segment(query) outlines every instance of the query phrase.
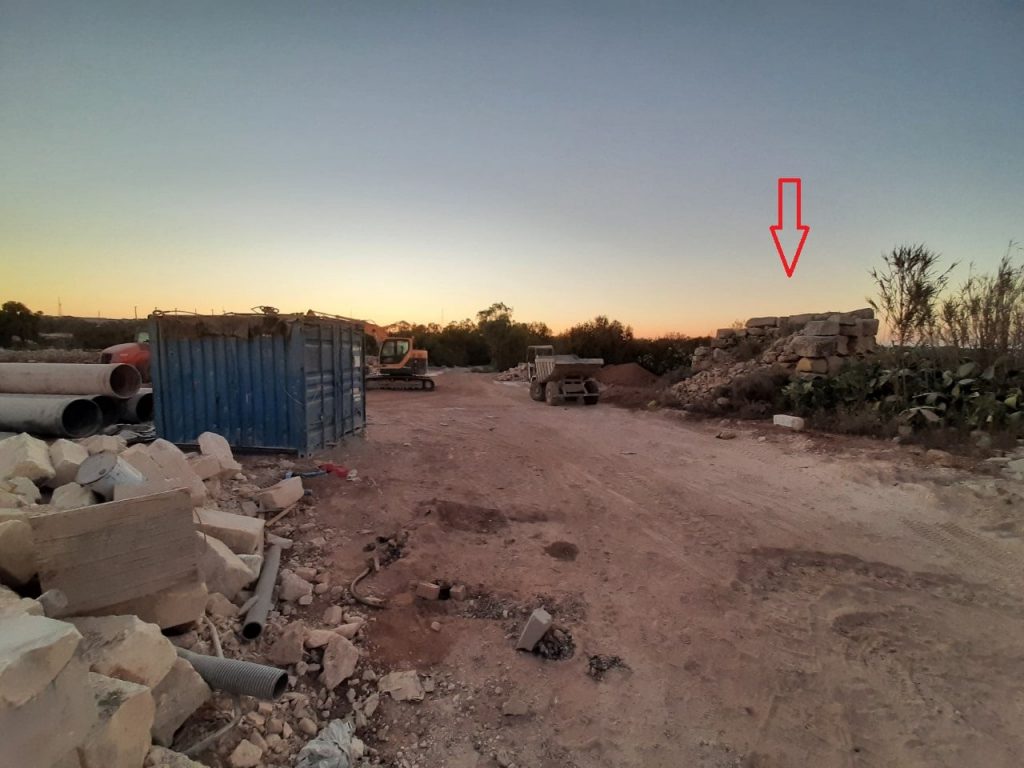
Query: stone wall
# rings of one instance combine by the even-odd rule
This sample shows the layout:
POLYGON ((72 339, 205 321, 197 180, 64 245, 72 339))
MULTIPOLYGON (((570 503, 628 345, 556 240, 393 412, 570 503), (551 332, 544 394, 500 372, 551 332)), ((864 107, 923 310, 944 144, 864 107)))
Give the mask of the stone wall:
POLYGON ((764 346, 757 356, 759 363, 784 367, 801 377, 832 376, 840 370, 845 360, 874 352, 879 324, 872 309, 866 308, 848 312, 811 313, 784 317, 757 317, 749 319, 742 329, 724 328, 717 331, 709 347, 700 347, 694 352, 693 367, 699 371, 736 362, 741 346, 754 342, 764 346))

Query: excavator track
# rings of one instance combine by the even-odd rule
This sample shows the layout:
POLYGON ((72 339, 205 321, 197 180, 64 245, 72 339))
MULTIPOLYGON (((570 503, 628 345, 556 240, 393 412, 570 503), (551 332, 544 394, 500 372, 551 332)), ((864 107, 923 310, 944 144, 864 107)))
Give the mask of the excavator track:
POLYGON ((365 378, 366 389, 434 391, 435 387, 435 382, 433 378, 425 376, 409 375, 376 375, 365 378))

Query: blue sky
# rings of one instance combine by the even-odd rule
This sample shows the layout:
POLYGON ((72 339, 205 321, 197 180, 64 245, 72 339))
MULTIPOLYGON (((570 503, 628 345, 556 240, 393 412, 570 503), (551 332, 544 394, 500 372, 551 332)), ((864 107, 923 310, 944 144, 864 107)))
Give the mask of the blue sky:
POLYGON ((545 320, 556 329, 604 313, 644 332, 704 332, 746 316, 858 308, 872 289, 867 269, 898 243, 923 241, 952 260, 992 265, 1024 228, 1024 3, 760 3, 44 3, 3 1, 0 5, 0 296, 53 312, 59 295, 66 313, 124 315, 160 308, 243 310, 261 303, 297 311, 310 308, 385 322, 459 320, 498 300, 511 305, 522 320, 545 320), (776 178, 803 178, 804 222, 812 228, 795 277, 786 279, 767 230, 774 223, 776 178))

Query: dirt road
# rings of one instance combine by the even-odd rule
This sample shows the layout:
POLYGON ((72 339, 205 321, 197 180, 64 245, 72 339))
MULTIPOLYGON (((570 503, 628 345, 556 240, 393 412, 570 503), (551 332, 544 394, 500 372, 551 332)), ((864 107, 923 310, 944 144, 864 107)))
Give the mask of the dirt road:
POLYGON ((362 567, 365 542, 403 527, 412 533, 404 556, 368 580, 367 589, 391 599, 367 631, 375 669, 415 668, 433 674, 438 686, 421 705, 386 701, 372 722, 381 739, 368 741, 400 766, 646 766, 902 766, 1019 766, 1024 764, 1024 502, 1017 488, 987 476, 928 466, 907 449, 813 437, 760 427, 732 427, 736 439, 716 439, 717 424, 690 424, 662 413, 633 412, 607 405, 551 407, 530 401, 523 384, 500 384, 483 375, 445 374, 434 393, 371 392, 367 437, 336 451, 334 457, 360 470, 360 484, 329 477, 312 481, 320 523, 329 529, 335 571, 350 578, 362 567), (512 650, 520 616, 542 604, 572 636, 576 653, 568 660, 547 660, 512 650), (468 582, 473 602, 414 600, 408 591, 411 578, 468 582), (587 674, 589 655, 618 655, 625 664, 596 680, 587 674))

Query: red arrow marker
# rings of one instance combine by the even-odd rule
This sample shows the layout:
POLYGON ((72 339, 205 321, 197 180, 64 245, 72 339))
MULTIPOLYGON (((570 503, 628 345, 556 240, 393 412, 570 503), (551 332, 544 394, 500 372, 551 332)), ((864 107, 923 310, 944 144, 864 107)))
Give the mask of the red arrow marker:
POLYGON ((802 224, 802 218, 801 209, 802 205, 801 178, 778 178, 778 224, 769 228, 776 248, 787 276, 792 277, 794 273, 810 228, 802 224), (779 239, 779 230, 785 231, 783 192, 786 184, 795 184, 796 198, 796 214, 795 229, 801 233, 791 263, 787 258, 784 247, 779 239))

